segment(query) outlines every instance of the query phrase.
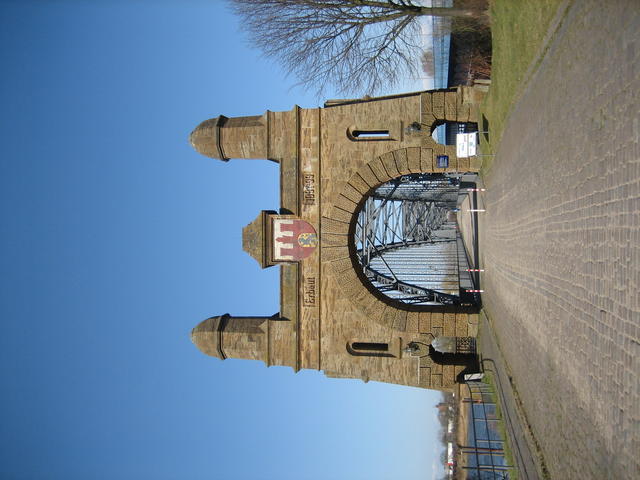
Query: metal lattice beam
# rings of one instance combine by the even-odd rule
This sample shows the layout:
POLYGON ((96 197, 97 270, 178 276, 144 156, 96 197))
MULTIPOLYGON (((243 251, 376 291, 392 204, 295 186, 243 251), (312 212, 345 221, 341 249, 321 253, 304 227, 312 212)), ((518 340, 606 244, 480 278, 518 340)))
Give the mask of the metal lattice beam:
POLYGON ((455 222, 448 220, 450 212, 456 209, 459 188, 458 179, 435 174, 416 174, 400 177, 381 186, 366 200, 358 216, 354 239, 358 257, 364 273, 373 285, 387 296, 409 304, 419 304, 434 303, 451 305, 460 303, 460 262, 459 258, 460 238, 455 222))

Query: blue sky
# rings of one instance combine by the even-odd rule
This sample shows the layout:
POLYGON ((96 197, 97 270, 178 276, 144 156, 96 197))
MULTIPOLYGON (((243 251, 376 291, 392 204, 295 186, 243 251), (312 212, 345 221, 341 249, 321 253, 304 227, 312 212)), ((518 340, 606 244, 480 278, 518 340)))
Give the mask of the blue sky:
POLYGON ((235 116, 321 105, 248 47, 234 17, 227 13, 222 1, 67 1, 0 1, 1 127, 0 188, 2 267, 0 352, 2 419, 0 430, 0 477, 14 479, 351 479, 431 478, 437 451, 436 393, 407 387, 325 378, 320 372, 265 366, 260 362, 212 359, 200 354, 189 341, 189 330, 204 318, 221 313, 267 315, 278 311, 278 268, 263 270, 241 250, 241 229, 262 209, 278 208, 277 166, 271 162, 231 160, 227 165, 196 154, 187 143, 188 134, 200 121, 221 114, 235 116))

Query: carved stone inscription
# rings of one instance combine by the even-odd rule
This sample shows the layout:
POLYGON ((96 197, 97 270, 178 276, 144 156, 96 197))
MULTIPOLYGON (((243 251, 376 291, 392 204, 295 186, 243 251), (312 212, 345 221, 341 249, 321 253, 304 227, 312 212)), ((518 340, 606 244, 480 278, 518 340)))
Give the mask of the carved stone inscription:
POLYGON ((308 205, 312 205, 316 203, 315 175, 316 174, 310 173, 305 173, 303 176, 303 204, 308 205))
POLYGON ((305 306, 316 306, 316 277, 304 277, 303 294, 303 302, 305 306))

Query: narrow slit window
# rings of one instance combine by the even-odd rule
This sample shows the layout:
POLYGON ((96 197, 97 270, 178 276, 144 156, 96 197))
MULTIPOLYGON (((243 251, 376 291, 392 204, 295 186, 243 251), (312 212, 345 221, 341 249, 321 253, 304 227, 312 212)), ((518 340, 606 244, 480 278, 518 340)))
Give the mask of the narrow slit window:
POLYGON ((357 139, 378 139, 389 138, 389 130, 355 130, 352 132, 352 136, 357 139))
POLYGON ((393 348, 389 343, 367 342, 351 342, 346 345, 347 352, 353 356, 383 357, 394 357, 393 348))
POLYGON ((358 342, 354 342, 351 347, 355 350, 373 352, 388 352, 388 343, 378 343, 358 342))
POLYGON ((366 129, 360 128, 350 127, 347 132, 348 137, 353 141, 359 141, 392 140, 391 134, 389 129, 366 129))

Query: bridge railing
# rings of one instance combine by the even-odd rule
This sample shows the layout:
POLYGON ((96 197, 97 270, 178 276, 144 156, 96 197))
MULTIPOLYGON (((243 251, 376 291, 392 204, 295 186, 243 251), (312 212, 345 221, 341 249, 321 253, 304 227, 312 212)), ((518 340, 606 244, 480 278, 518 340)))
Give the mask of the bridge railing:
POLYGON ((495 402, 495 394, 491 385, 481 382, 466 382, 461 388, 462 395, 466 395, 462 400, 462 408, 466 409, 466 436, 464 445, 459 445, 459 457, 458 470, 464 471, 460 478, 472 480, 500 480, 512 478, 509 474, 515 470, 514 465, 509 465, 505 453, 504 425, 495 402))

